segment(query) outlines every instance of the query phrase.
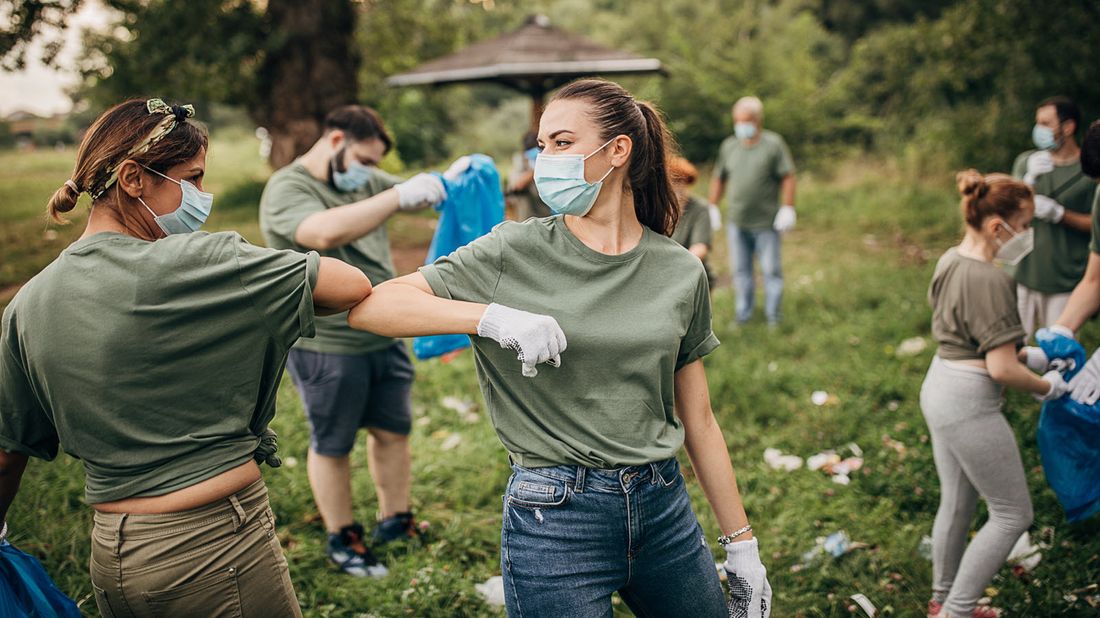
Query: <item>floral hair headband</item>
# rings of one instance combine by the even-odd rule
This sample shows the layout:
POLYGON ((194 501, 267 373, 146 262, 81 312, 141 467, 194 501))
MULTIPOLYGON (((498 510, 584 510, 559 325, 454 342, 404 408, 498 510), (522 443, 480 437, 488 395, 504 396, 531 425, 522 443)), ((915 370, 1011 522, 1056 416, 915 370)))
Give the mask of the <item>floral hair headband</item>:
POLYGON ((154 98, 146 101, 146 108, 149 114, 165 116, 143 140, 130 149, 122 160, 111 165, 100 174, 105 180, 95 183, 94 188, 88 192, 94 201, 102 195, 116 182, 118 166, 126 159, 143 154, 174 130, 178 124, 195 115, 195 109, 192 104, 168 106, 161 98, 154 98))

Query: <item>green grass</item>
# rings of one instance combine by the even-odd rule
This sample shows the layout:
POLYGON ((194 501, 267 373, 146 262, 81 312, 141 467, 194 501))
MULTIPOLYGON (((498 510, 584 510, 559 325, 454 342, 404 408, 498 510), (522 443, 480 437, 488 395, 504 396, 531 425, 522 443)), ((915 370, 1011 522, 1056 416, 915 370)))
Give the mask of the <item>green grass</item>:
MULTIPOLYGON (((935 472, 917 397, 933 347, 915 357, 899 358, 893 350, 905 338, 928 335, 930 314, 924 295, 936 257, 958 237, 957 199, 946 182, 914 182, 882 167, 853 167, 830 181, 806 179, 800 186, 800 222, 784 243, 787 289, 784 325, 775 333, 757 322, 731 332, 732 296, 728 287, 714 293, 715 326, 724 345, 706 360, 713 406, 726 437, 775 593, 773 616, 850 616, 848 596, 858 592, 872 599, 883 616, 922 616, 930 585, 931 564, 917 552, 922 535, 929 534, 938 498, 935 472), (765 447, 805 456, 854 442, 863 449, 867 465, 843 487, 818 471, 774 472, 761 459, 765 447), (816 537, 840 530, 869 547, 792 572, 816 537), (836 400, 820 408, 809 401, 813 390, 827 390, 836 400)), ((386 557, 392 575, 381 581, 355 580, 335 574, 322 557, 323 531, 310 494, 304 463, 308 436, 300 402, 289 380, 284 380, 275 425, 285 466, 265 473, 299 599, 307 616, 496 616, 479 598, 472 585, 498 573, 500 497, 509 472, 505 455, 486 418, 468 352, 449 364, 420 363, 414 394, 414 506, 420 518, 431 521, 434 541, 424 549, 391 551, 386 557), (478 404, 479 419, 472 423, 440 404, 449 395, 478 404), (443 442, 453 433, 462 436, 457 448, 442 450, 443 442)), ((1069 526, 1045 481, 1034 441, 1039 406, 1028 396, 1012 393, 1005 409, 1021 443, 1036 511, 1033 535, 1045 530, 1052 542, 1040 565, 1025 582, 1003 569, 992 584, 995 604, 1015 616, 1096 615, 1082 599, 1070 604, 1062 596, 1100 580, 1100 537, 1097 520, 1069 526)), ((41 558, 60 587, 95 614, 86 568, 91 510, 82 504, 82 470, 78 462, 62 455, 55 463, 33 462, 10 516, 13 543, 41 558)), ((0 154, 0 222, 3 242, 0 287, 20 282, 46 264, 78 230, 81 221, 50 240, 39 213, 50 191, 64 180, 73 153, 0 154)), ((256 241, 255 206, 266 170, 255 156, 255 143, 239 137, 215 142, 210 160, 209 189, 218 194, 211 228, 238 228, 256 241)), ((353 454, 357 517, 372 522, 374 500, 362 445, 353 454)), ((410 246, 423 241, 423 228, 399 217, 392 229, 395 244, 410 246)), ((689 478, 689 490, 708 536, 718 533, 697 483, 689 478)), ((1082 337, 1089 346, 1100 343, 1100 329, 1089 324, 1082 337)), ((728 273, 720 238, 715 263, 721 273, 728 273)))

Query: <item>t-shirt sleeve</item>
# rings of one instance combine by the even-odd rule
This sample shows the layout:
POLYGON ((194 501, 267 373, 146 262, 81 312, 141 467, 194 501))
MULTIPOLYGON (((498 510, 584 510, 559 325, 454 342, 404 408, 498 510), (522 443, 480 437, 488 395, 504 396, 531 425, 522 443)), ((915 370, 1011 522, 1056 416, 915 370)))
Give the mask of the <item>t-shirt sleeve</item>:
POLYGON ((375 195, 389 189, 398 184, 405 181, 404 179, 380 170, 376 169, 372 175, 368 185, 370 189, 370 194, 375 195))
POLYGON ((320 256, 315 252, 302 253, 289 250, 278 250, 256 247, 238 236, 234 246, 240 283, 249 295, 255 308, 271 334, 284 347, 289 348, 299 337, 312 337, 315 332, 312 291, 317 282, 320 260, 320 256))
POLYGON ((712 244, 713 231, 710 219, 709 213, 706 206, 701 206, 701 209, 695 216, 690 229, 688 239, 688 249, 693 245, 702 243, 706 245, 709 249, 712 244))
POLYGON ((1010 342, 1022 343, 1026 335, 1018 311, 1015 281, 1002 272, 995 272, 996 276, 975 282, 969 291, 968 297, 964 307, 965 320, 971 337, 977 344, 979 354, 984 354, 995 348, 1010 342))
POLYGON ((783 178, 795 172, 795 166, 789 149, 786 143, 781 137, 777 137, 778 149, 776 161, 775 173, 777 178, 783 178))
POLYGON ((1014 178, 1022 179, 1026 172, 1026 164, 1028 156, 1032 151, 1027 151, 1017 156, 1013 163, 1011 173, 1014 178))
POLYGON ((728 180, 729 172, 727 168, 728 158, 728 139, 721 143, 714 165, 713 173, 722 181, 728 180))
POLYGON ((296 233, 299 226, 308 216, 327 210, 321 200, 306 186, 292 176, 284 174, 273 177, 265 188, 261 197, 261 215, 265 229, 281 239, 285 244, 297 246, 296 233))
POLYGON ((1097 190, 1094 196, 1091 213, 1091 232, 1090 249, 1092 253, 1100 254, 1100 190, 1097 190))
POLYGON ((419 269, 436 296, 447 299, 483 303, 492 303, 503 269, 503 239, 499 225, 493 231, 419 269))
POLYGON ((689 306, 691 313, 687 331, 681 340, 676 363, 676 371, 683 367, 713 352, 720 344, 712 329, 712 318, 708 280, 704 269, 701 264, 697 267, 699 272, 693 300, 689 306))
POLYGON ((53 422, 41 404, 27 374, 16 330, 13 305, 3 313, 2 328, 0 335, 0 449, 49 460, 55 458, 58 451, 59 439, 53 422))

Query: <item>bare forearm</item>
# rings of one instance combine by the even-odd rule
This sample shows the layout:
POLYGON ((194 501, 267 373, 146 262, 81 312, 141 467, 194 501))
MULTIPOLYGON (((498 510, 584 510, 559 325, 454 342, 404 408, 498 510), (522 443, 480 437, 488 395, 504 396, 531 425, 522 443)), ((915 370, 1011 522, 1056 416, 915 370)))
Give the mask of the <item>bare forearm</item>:
POLYGON ((397 190, 392 188, 364 200, 329 209, 309 216, 300 223, 295 233, 295 241, 300 245, 313 249, 326 250, 345 245, 372 232, 383 224, 398 210, 399 198, 397 190))
POLYGON ((397 281, 388 281, 375 287, 368 297, 352 309, 349 315, 349 325, 354 328, 369 331, 386 337, 405 337, 447 334, 476 334, 478 324, 486 308, 484 304, 450 300, 437 297, 410 284, 397 281))
POLYGON ((790 174, 783 179, 781 189, 783 205, 787 205, 794 206, 796 183, 794 174, 790 174))
MULTIPOLYGON (((696 476, 713 511, 723 534, 727 534, 745 526, 748 521, 737 486, 736 479, 722 433, 711 413, 710 419, 704 426, 686 430, 685 447, 696 476)), ((738 537, 738 540, 747 540, 753 537, 751 532, 738 537)))
POLYGON ((0 451, 0 521, 5 521, 7 513, 19 489, 21 479, 29 458, 23 454, 0 451))
POLYGON ((704 243, 697 243, 689 246, 689 252, 696 256, 701 260, 705 260, 709 252, 709 247, 704 243))
POLYGON ((1071 229, 1082 232, 1091 233, 1091 215, 1072 211, 1067 208, 1064 212, 1061 224, 1071 229))
POLYGON ((724 182, 716 175, 711 181, 708 196, 708 201, 712 204, 718 204, 722 196, 724 189, 724 182))

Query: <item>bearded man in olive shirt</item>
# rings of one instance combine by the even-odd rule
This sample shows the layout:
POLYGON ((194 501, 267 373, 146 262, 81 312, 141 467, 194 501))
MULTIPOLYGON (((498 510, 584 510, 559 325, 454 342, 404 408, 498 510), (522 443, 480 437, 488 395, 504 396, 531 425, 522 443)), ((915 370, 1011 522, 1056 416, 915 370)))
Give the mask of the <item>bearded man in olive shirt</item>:
MULTIPOLYGON (((300 340, 290 352, 287 367, 303 401, 312 433, 307 466, 311 488, 329 535, 325 554, 346 573, 355 576, 384 576, 387 572, 366 546, 363 526, 353 520, 349 457, 359 427, 368 429, 368 459, 379 502, 379 522, 371 536, 375 545, 417 535, 409 504, 410 469, 411 391, 413 368, 403 342, 348 327, 345 313, 317 319, 315 338, 300 340)), ((273 174, 261 198, 260 225, 266 241, 270 247, 318 252, 358 267, 376 284, 395 276, 384 222, 396 212, 416 210, 441 202, 447 194, 439 177, 422 173, 405 182, 376 168, 392 144, 379 115, 371 108, 351 104, 334 110, 325 119, 325 132, 306 154, 273 174)))
POLYGON ((737 325, 747 322, 752 317, 755 292, 753 269, 753 257, 759 257, 764 278, 765 316, 770 326, 777 325, 781 317, 781 304, 783 288, 780 247, 780 236, 795 227, 796 219, 794 204, 795 182, 793 162, 786 144, 780 135, 763 129, 763 105, 757 97, 743 97, 734 104, 732 113, 736 133, 722 142, 715 165, 709 195, 711 204, 717 204, 725 192, 727 201, 729 251, 735 291, 735 316, 737 325))
POLYGON ((1032 135, 1036 148, 1020 154, 1014 162, 1012 173, 1034 187, 1035 192, 1034 250, 1015 267, 1018 303, 1021 319, 1028 336, 1058 317, 1065 308, 1071 293, 1083 275, 1088 261, 1092 206, 1096 188, 1095 183, 1083 173, 1080 160, 1080 150, 1075 135, 1081 118, 1079 108, 1067 97, 1053 97, 1038 104, 1032 135))

